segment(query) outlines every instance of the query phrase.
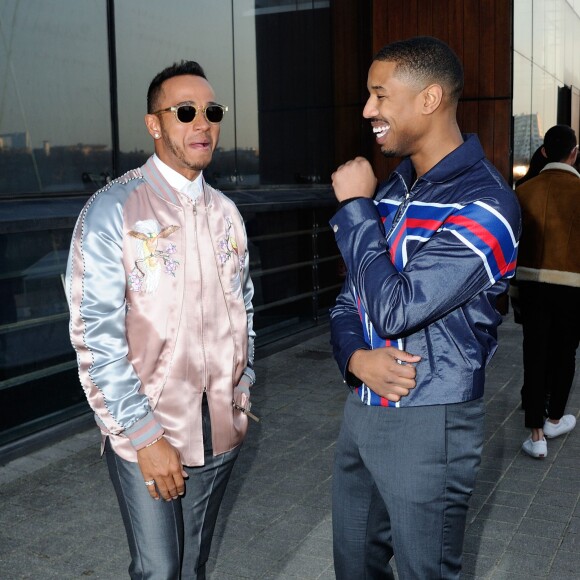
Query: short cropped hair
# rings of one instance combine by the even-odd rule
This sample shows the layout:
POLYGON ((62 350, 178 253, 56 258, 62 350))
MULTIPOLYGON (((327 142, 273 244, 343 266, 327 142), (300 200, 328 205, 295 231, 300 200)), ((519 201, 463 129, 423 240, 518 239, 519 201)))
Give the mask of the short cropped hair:
POLYGON ((147 94, 147 111, 150 115, 157 110, 159 98, 161 93, 161 87, 164 81, 177 76, 188 75, 198 76, 207 79, 203 69, 196 61, 191 61, 183 60, 166 68, 156 75, 150 84, 147 94))
POLYGON ((566 125, 555 125, 547 131, 544 137, 544 148, 549 162, 561 162, 567 158, 577 143, 575 132, 572 128, 566 125))
POLYGON ((463 90, 464 83, 463 68, 459 59, 450 47, 440 40, 433 37, 419 36, 405 40, 393 42, 380 49, 375 56, 373 60, 392 62, 396 63, 395 74, 408 81, 426 86, 433 83, 441 85, 446 96, 450 102, 457 103, 463 90))

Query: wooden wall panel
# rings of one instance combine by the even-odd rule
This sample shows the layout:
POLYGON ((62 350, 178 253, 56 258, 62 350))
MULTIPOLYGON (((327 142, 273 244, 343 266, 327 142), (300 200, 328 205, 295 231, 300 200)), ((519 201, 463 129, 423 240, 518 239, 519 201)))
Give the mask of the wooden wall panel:
POLYGON ((494 136, 495 114, 494 100, 483 100, 478 102, 478 117, 475 124, 477 128, 475 131, 478 135, 484 151, 489 152, 494 152, 494 136))
POLYGON ((513 130, 512 107, 512 101, 505 99, 503 100, 497 100, 493 103, 495 108, 494 115, 494 146, 493 159, 490 158, 499 171, 506 179, 509 183, 512 170, 511 147, 511 138, 513 130))
POLYGON ((439 9, 438 0, 420 0, 420 4, 418 10, 418 24, 416 34, 429 34, 425 31, 430 30, 433 15, 433 11, 439 9))
MULTIPOLYGON (((429 35, 437 37, 446 42, 456 51, 464 66, 465 88, 458 112, 458 120, 462 131, 478 133, 487 156, 509 182, 511 175, 511 164, 510 159, 512 128, 511 116, 512 102, 512 24, 513 0, 373 0, 372 8, 373 53, 389 42, 417 35, 429 35)), ((371 157, 380 178, 384 179, 396 165, 397 160, 385 160, 376 146, 371 157)))
POLYGON ((412 35, 416 35, 418 30, 418 15, 419 11, 418 8, 419 0, 407 0, 403 2, 402 10, 402 14, 404 26, 405 36, 412 35))
POLYGON ((480 56, 479 61, 478 77, 479 83, 477 95, 478 98, 492 98, 495 94, 495 80, 494 76, 495 68, 495 17, 494 2, 483 1, 479 3, 480 7, 480 22, 478 39, 479 43, 479 52, 480 56))
POLYGON ((479 113, 479 101, 472 100, 474 101, 463 101, 459 103, 458 112, 458 120, 461 130, 465 133, 478 133, 479 113))
POLYGON ((495 68, 495 94, 509 99, 513 99, 512 69, 513 53, 512 49, 513 45, 512 37, 513 33, 513 25, 512 2, 504 2, 496 1, 495 4, 495 68))
POLYGON ((464 33, 463 18, 464 0, 448 0, 448 12, 447 16, 449 29, 448 42, 449 46, 454 50, 463 63, 464 43, 464 33))
POLYGON ((472 98, 477 97, 479 84, 479 0, 464 0, 463 22, 464 34, 464 55, 462 60, 464 69, 464 87, 463 98, 472 98))
POLYGON ((449 26, 447 5, 449 0, 446 2, 436 2, 433 11, 431 29, 427 32, 419 31, 420 35, 428 34, 437 38, 447 43, 449 42, 449 26))
POLYGON ((368 68, 372 60, 372 26, 370 6, 370 0, 357 2, 349 0, 335 0, 332 4, 332 17, 334 61, 334 155, 335 167, 358 155, 370 156, 372 151, 372 134, 362 130, 362 112, 367 96, 366 87, 368 68))

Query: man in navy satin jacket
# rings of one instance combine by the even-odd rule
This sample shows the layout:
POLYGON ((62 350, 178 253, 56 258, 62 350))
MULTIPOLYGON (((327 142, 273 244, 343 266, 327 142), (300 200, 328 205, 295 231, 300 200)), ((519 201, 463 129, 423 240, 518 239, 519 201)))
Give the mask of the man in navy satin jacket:
POLYGON ((464 86, 461 62, 446 44, 431 37, 419 37, 386 45, 375 57, 368 74, 369 97, 362 115, 368 120, 384 155, 405 158, 387 182, 379 187, 369 162, 359 157, 339 167, 333 175, 333 185, 340 207, 330 223, 349 273, 331 314, 331 333, 335 357, 351 392, 346 403, 343 424, 337 444, 333 481, 333 523, 335 571, 338 579, 394 578, 389 562, 394 553, 399 579, 459 579, 467 508, 479 466, 484 434, 484 371, 497 346, 497 327, 502 320, 494 305, 514 274, 520 230, 520 213, 515 194, 485 156, 476 135, 462 135, 456 121, 457 102, 464 86))

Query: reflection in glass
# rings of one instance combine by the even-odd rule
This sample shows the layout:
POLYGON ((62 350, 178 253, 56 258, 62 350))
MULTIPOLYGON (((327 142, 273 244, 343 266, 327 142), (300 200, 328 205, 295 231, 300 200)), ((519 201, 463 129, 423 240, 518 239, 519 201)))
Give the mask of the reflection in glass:
POLYGON ((537 113, 530 113, 532 109, 532 62, 516 52, 514 56, 514 84, 513 107, 514 118, 513 133, 513 176, 515 181, 527 172, 529 161, 533 152, 543 140, 540 131, 539 121, 537 113))
POLYGON ((579 128, 580 110, 567 110, 578 105, 578 98, 571 99, 571 104, 558 105, 558 92, 563 87, 571 87, 570 92, 574 95, 580 86, 580 3, 562 0, 514 0, 514 79, 513 86, 514 146, 513 150, 514 180, 526 172, 532 154, 542 142, 545 131, 559 122, 570 122, 578 134, 579 128))
POLYGON ((309 3, 311 9, 263 10, 256 15, 256 25, 258 64, 258 91, 260 131, 260 174, 263 183, 328 183, 334 167, 333 153, 329 144, 333 142, 334 111, 333 106, 332 51, 332 35, 329 3, 309 3))
POLYGON ((167 3, 136 0, 125 0, 115 4, 120 151, 121 172, 140 166, 153 152, 152 140, 146 129, 144 122, 147 89, 154 76, 169 65, 182 60, 194 60, 201 64, 216 94, 216 100, 230 108, 221 128, 220 149, 215 155, 216 160, 220 158, 222 150, 235 150, 235 108, 233 74, 232 2, 228 0, 172 0, 169 11, 167 3))
POLYGON ((202 65, 220 103, 229 106, 229 112, 221 127, 220 142, 211 164, 204 173, 209 183, 222 189, 253 187, 266 184, 307 184, 328 183, 334 164, 332 157, 333 117, 332 52, 330 2, 290 2, 242 0, 234 2, 227 0, 203 1, 173 0, 171 15, 163 3, 144 3, 140 0, 126 0, 116 3, 117 56, 121 166, 122 172, 141 165, 154 150, 143 121, 146 91, 151 79, 164 68, 181 59, 195 60, 202 65), (196 6, 203 18, 173 18, 174 14, 197 14, 196 6))
POLYGON ((106 182, 111 173, 111 146, 106 15, 106 3, 86 0, 59 0, 57 10, 51 2, 20 2, 16 0, 3 0, 0 6, 0 193, 71 191, 92 190, 106 182))
MULTIPOLYGON (((514 20, 514 38, 513 43, 515 52, 518 53, 531 60, 532 56, 532 49, 533 39, 530 33, 532 26, 532 21, 533 3, 529 0, 514 0, 513 8, 514 20)), ((515 70, 515 62, 514 67, 515 70)))
POLYGON ((68 339, 68 312, 63 284, 71 232, 67 230, 32 231, 0 235, 0 258, 4 268, 0 275, 0 293, 2 297, 0 315, 0 380, 72 359, 72 348, 68 339))

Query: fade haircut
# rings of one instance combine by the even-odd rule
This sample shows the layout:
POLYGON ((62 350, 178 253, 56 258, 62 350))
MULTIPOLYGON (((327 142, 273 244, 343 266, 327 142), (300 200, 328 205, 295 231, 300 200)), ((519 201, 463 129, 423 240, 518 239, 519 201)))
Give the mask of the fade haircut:
POLYGON ((147 94, 147 113, 152 114, 157 110, 158 104, 162 90, 162 84, 167 80, 176 76, 189 75, 198 76, 208 80, 203 69, 197 62, 192 61, 183 60, 166 68, 156 75, 150 84, 147 94))
POLYGON ((447 44, 433 37, 419 36, 410 39, 394 42, 385 46, 375 55, 374 60, 392 62, 396 64, 395 73, 397 77, 410 83, 419 85, 423 88, 434 83, 438 84, 442 87, 445 97, 452 103, 457 103, 463 90, 463 68, 459 59, 447 44))

